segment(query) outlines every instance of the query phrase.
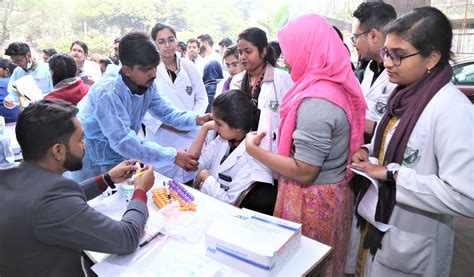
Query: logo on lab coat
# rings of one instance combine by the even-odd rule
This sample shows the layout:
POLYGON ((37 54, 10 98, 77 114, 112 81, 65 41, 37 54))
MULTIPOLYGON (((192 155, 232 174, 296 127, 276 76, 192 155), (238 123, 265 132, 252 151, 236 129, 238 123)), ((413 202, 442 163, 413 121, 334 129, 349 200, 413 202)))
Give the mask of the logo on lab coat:
POLYGON ((422 157, 419 155, 419 151, 417 148, 416 150, 408 146, 407 147, 404 154, 403 165, 410 168, 414 167, 420 159, 422 157))
POLYGON ((379 116, 383 116, 387 109, 387 104, 382 101, 378 99, 377 99, 375 104, 375 108, 376 112, 379 116))
POLYGON ((192 86, 186 86, 185 92, 189 95, 191 95, 193 90, 192 86))

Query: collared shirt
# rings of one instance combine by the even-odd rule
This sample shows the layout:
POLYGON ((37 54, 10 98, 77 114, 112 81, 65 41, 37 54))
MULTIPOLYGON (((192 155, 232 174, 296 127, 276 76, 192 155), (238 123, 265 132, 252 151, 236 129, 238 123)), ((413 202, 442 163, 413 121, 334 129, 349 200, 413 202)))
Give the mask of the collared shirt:
POLYGON ((120 70, 119 73, 122 78, 122 79, 125 84, 129 89, 132 94, 142 95, 146 92, 148 88, 143 86, 139 86, 133 83, 133 82, 129 77, 124 74, 122 70, 120 70))
POLYGON ((374 72, 373 79, 372 77, 371 85, 375 84, 374 83, 380 75, 385 69, 383 63, 377 64, 374 59, 374 62, 370 63, 369 67, 372 72, 374 72))

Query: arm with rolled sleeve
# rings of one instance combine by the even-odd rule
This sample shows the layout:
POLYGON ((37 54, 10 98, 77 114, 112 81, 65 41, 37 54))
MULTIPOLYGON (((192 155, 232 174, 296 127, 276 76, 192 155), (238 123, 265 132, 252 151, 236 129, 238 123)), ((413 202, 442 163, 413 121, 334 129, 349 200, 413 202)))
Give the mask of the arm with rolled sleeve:
MULTIPOLYGON (((81 187, 76 183, 70 180, 64 180, 54 185, 35 205, 33 215, 34 234, 42 243, 81 250, 88 250, 116 254, 124 254, 132 252, 137 248, 148 216, 148 211, 146 203, 146 198, 133 196, 121 220, 116 221, 97 211, 88 205, 81 187)), ((143 190, 138 193, 146 194, 143 190)))
POLYGON ((465 105, 454 108, 432 116, 434 132, 430 139, 434 140, 434 152, 436 156, 438 168, 437 174, 423 175, 418 173, 413 169, 402 166, 399 171, 396 181, 397 188, 396 201, 420 209, 439 214, 461 215, 474 218, 474 149, 471 143, 474 133, 473 125, 474 119, 474 111, 471 106, 465 105))

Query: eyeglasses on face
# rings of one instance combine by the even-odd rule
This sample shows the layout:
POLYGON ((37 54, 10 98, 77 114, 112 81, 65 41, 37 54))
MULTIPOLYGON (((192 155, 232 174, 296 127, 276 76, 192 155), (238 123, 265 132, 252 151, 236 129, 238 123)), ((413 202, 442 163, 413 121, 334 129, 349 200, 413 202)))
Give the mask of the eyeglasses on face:
POLYGON ((394 66, 400 66, 403 59, 404 59, 420 54, 420 52, 418 52, 410 54, 403 56, 399 56, 398 54, 394 53, 390 53, 386 47, 385 47, 381 49, 380 50, 380 56, 384 62, 385 62, 387 58, 390 58, 394 66))
POLYGON ((23 60, 26 60, 26 54, 25 56, 21 56, 17 58, 11 58, 11 60, 14 64, 19 65, 21 64, 23 60))
POLYGON ((370 30, 369 30, 356 34, 352 34, 354 35, 350 38, 352 42, 352 43, 356 43, 355 42, 359 36, 366 34, 370 32, 370 30))

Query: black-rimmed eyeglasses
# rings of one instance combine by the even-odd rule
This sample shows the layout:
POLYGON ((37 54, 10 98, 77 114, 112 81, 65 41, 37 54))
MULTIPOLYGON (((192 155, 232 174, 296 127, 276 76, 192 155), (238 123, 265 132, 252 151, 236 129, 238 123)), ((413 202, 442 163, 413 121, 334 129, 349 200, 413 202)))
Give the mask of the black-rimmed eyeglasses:
POLYGON ((407 58, 420 54, 420 52, 415 52, 417 53, 410 54, 403 56, 399 56, 398 54, 394 53, 390 53, 387 48, 383 47, 385 48, 380 49, 380 56, 384 62, 385 62, 387 58, 390 58, 394 66, 400 66, 403 59, 407 58))
POLYGON ((356 43, 355 42, 359 36, 366 34, 370 32, 370 30, 369 30, 356 34, 352 34, 354 35, 350 37, 350 38, 352 42, 352 43, 356 43))

